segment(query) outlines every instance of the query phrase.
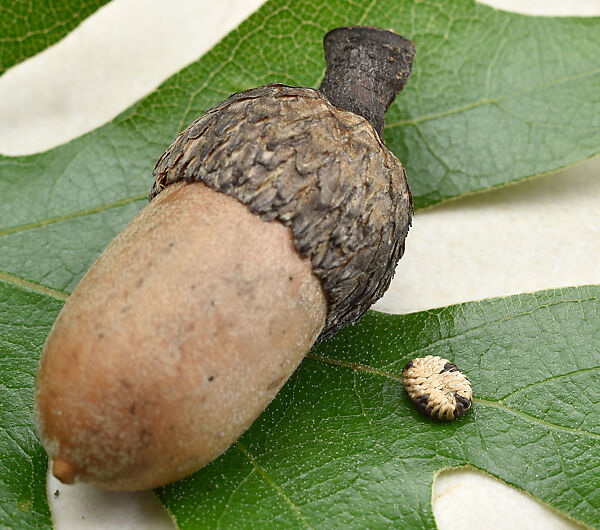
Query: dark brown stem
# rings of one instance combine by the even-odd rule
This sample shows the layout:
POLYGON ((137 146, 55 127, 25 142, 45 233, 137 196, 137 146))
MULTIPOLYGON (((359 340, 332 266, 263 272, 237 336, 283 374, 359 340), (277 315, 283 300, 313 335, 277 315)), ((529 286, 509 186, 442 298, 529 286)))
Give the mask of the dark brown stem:
POLYGON ((328 32, 324 38, 325 57, 327 64, 325 77, 319 89, 334 106, 351 111, 364 117, 370 122, 381 136, 383 132, 385 113, 407 81, 411 73, 415 49, 414 43, 391 31, 378 28, 362 26, 336 28, 328 32))

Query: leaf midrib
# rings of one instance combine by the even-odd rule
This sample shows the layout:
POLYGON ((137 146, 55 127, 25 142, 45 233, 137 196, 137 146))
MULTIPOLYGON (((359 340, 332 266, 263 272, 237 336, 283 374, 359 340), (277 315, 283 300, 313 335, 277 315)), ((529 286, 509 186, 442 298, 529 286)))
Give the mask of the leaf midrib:
MULTIPOLYGON (((502 401, 511 395, 531 387, 554 379, 567 377, 581 373, 600 369, 595 367, 576 371, 532 383, 505 396, 497 401, 482 398, 474 397, 472 401, 483 405, 498 408, 510 413, 551 429, 587 436, 600 441, 600 434, 593 433, 588 431, 568 427, 552 423, 504 404, 502 401)), ((360 363, 353 363, 308 353, 306 357, 324 363, 384 377, 398 381, 402 381, 402 376, 360 363)), ((35 291, 50 298, 66 301, 69 295, 22 279, 0 270, 0 279, 21 288, 35 291)), ((535 307, 537 309, 568 302, 580 302, 597 298, 589 297, 585 299, 569 300, 562 300, 535 307)), ((500 320, 507 320, 531 313, 530 311, 504 318, 500 320)), ((476 328, 466 330, 462 335, 496 322, 492 321, 476 328)), ((448 340, 452 337, 440 340, 448 340)), ((413 354, 418 350, 409 353, 413 354)))
POLYGON ((64 302, 68 299, 69 295, 60 291, 24 279, 1 270, 0 271, 0 280, 12 285, 32 291, 46 296, 53 299, 58 299, 64 302))
POLYGON ((45 219, 32 223, 25 224, 13 227, 0 231, 0 238, 11 234, 25 231, 43 227, 60 222, 65 221, 98 213, 132 203, 147 198, 147 195, 137 195, 94 208, 45 219))
POLYGON ((270 477, 267 474, 260 466, 254 457, 249 452, 245 446, 238 440, 235 445, 244 455, 250 462, 253 467, 259 474, 276 492, 288 505, 304 525, 307 528, 312 530, 313 528, 297 506, 293 502, 285 493, 277 483, 270 477))
MULTIPOLYGON (((600 440, 600 434, 593 433, 588 431, 567 427, 549 422, 509 406, 500 402, 482 398, 474 397, 473 401, 482 405, 501 409, 514 415, 521 417, 550 429, 581 435, 587 436, 593 439, 600 440)), ((402 377, 398 375, 371 367, 367 365, 347 362, 320 356, 309 353, 306 357, 328 364, 344 367, 356 371, 360 371, 389 378, 398 381, 402 381, 402 377)))
MULTIPOLYGON (((584 298, 555 300, 544 304, 539 304, 529 310, 507 315, 497 319, 489 320, 478 326, 474 326, 459 333, 438 339, 423 347, 412 350, 408 353, 414 356, 433 348, 439 344, 484 329, 489 326, 531 314, 536 311, 565 303, 579 303, 598 299, 598 293, 584 298)), ((51 298, 66 301, 70 295, 65 293, 0 270, 0 280, 18 287, 33 291, 51 298)), ((337 365, 356 370, 370 373, 401 381, 401 376, 363 364, 337 360, 309 353, 305 356, 329 364, 337 365)), ((563 374, 541 381, 534 382, 520 389, 514 391, 497 400, 502 401, 513 395, 530 387, 553 379, 567 377, 585 371, 589 371, 597 368, 590 368, 575 371, 568 374, 563 374)), ((534 298, 536 293, 531 293, 534 298)))
POLYGON ((512 93, 499 96, 495 98, 485 97, 478 101, 442 112, 425 115, 409 120, 404 120, 397 122, 386 124, 385 128, 388 129, 406 125, 416 125, 420 123, 449 116, 488 104, 497 104, 504 100, 526 94, 545 88, 557 86, 563 83, 589 77, 600 74, 600 68, 597 69, 562 78, 556 79, 550 82, 540 84, 533 87, 512 93))
POLYGON ((525 386, 521 388, 515 390, 505 395, 498 399, 499 402, 502 402, 510 398, 519 393, 527 390, 533 387, 553 381, 557 381, 571 377, 583 373, 597 372, 600 371, 600 365, 595 367, 585 368, 575 370, 575 371, 550 377, 542 380, 536 381, 525 386))

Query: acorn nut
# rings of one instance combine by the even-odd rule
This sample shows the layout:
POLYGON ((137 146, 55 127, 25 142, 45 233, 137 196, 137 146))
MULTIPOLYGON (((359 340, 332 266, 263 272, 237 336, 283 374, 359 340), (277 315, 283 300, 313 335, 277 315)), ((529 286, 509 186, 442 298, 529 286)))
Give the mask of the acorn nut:
POLYGON ((53 459, 53 474, 65 482, 85 481, 110 490, 148 489, 182 478, 214 460, 246 430, 277 393, 318 338, 323 339, 356 320, 385 292, 404 247, 404 240, 411 222, 412 202, 403 167, 381 140, 385 112, 410 75, 415 45, 393 32, 370 27, 350 27, 331 30, 324 38, 327 72, 319 90, 272 84, 232 95, 188 126, 158 160, 149 203, 113 241, 85 275, 61 311, 47 339, 38 370, 35 406, 38 430, 44 447, 53 459))

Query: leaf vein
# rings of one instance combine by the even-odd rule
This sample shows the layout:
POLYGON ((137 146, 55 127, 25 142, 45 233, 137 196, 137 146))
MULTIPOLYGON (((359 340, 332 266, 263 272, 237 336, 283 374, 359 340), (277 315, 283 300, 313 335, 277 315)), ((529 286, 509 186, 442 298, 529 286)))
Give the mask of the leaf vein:
POLYGON ((281 496, 307 528, 311 529, 313 528, 302 514, 300 510, 278 485, 274 481, 271 477, 269 477, 266 473, 258 464, 254 458, 240 441, 237 441, 235 445, 249 460, 255 469, 276 492, 281 496))
POLYGON ((473 401, 480 404, 501 409, 521 417, 550 429, 581 435, 600 440, 600 434, 593 433, 588 431, 563 426, 552 423, 522 411, 513 408, 501 403, 481 398, 474 397, 473 401))
POLYGON ((222 512, 216 521, 216 527, 220 529, 220 523, 222 519, 226 513, 229 507, 234 496, 240 488, 249 478, 252 474, 256 472, 256 467, 253 466, 249 473, 240 481, 232 491, 222 512))
POLYGON ((580 369, 564 374, 553 376, 542 380, 536 381, 525 386, 521 388, 515 390, 505 395, 497 400, 501 402, 512 397, 517 394, 524 391, 536 386, 544 384, 549 382, 554 381, 565 379, 583 373, 595 372, 600 371, 600 366, 593 367, 580 369))
POLYGON ((60 222, 95 214, 111 209, 126 205, 146 198, 146 195, 135 195, 137 196, 127 197, 127 198, 94 208, 88 209, 46 219, 33 223, 26 224, 13 227, 0 231, 0 237, 2 237, 15 233, 43 227, 60 222))
POLYGON ((446 117, 489 104, 497 104, 503 100, 523 95, 544 88, 548 88, 556 86, 560 84, 593 76, 600 73, 600 69, 590 71, 566 77, 549 82, 540 84, 533 87, 494 98, 485 97, 478 101, 448 110, 419 117, 408 120, 404 120, 388 124, 384 128, 389 129, 407 125, 416 125, 420 123, 446 117))
POLYGON ((69 295, 60 291, 23 279, 19 277, 0 270, 0 280, 13 285, 35 291, 40 294, 64 301, 68 299, 69 295))
MULTIPOLYGON (((557 425, 511 407, 502 403, 481 398, 474 397, 472 401, 484 405, 499 408, 511 413, 522 417, 546 427, 561 431, 588 436, 592 438, 600 440, 600 434, 596 434, 588 431, 557 425)), ((306 357, 328 364, 340 366, 358 371, 362 371, 382 376, 401 381, 401 376, 365 365, 356 363, 352 363, 319 356, 309 353, 306 357)))

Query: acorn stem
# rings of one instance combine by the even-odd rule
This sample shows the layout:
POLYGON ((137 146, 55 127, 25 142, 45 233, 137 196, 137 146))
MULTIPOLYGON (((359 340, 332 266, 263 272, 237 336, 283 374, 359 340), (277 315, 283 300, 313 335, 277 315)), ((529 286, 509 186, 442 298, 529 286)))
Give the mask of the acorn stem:
POLYGON ((364 26, 336 27, 324 36, 324 47, 327 66, 325 77, 319 89, 334 106, 351 111, 364 117, 370 122, 381 136, 384 128, 385 113, 410 76, 416 47, 413 42, 389 30, 364 26))

